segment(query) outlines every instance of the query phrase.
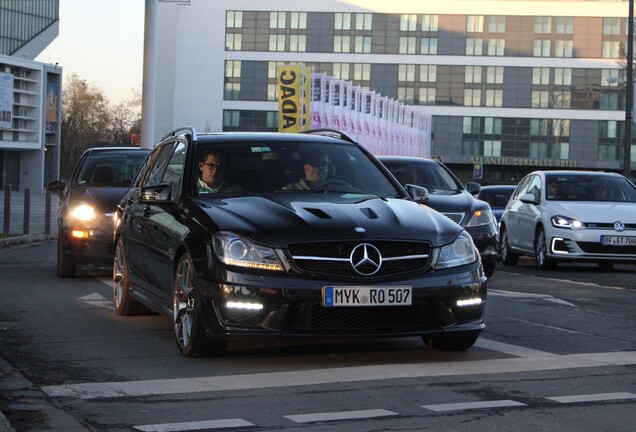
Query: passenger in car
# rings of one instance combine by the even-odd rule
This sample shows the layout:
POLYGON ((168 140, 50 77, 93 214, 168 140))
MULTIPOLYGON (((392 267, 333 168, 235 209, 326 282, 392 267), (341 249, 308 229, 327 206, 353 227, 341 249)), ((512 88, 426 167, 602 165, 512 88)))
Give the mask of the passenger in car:
POLYGON ((204 151, 199 165, 200 175, 197 182, 197 188, 198 192, 203 194, 216 193, 231 193, 242 192, 243 188, 239 185, 231 182, 225 178, 227 167, 227 158, 218 152, 207 150, 204 151))
POLYGON ((608 199, 608 194, 607 187, 603 184, 596 184, 594 187, 593 192, 594 200, 602 201, 608 199))
POLYGON ((304 174, 299 180, 298 182, 292 183, 282 187, 282 190, 310 190, 315 189, 322 185, 327 179, 330 172, 331 165, 331 161, 327 153, 323 151, 314 151, 309 153, 308 153, 304 160, 303 166, 304 174))
POLYGON ((548 185, 547 196, 548 199, 557 199, 555 200, 561 199, 561 194, 559 182, 555 180, 551 180, 548 185))

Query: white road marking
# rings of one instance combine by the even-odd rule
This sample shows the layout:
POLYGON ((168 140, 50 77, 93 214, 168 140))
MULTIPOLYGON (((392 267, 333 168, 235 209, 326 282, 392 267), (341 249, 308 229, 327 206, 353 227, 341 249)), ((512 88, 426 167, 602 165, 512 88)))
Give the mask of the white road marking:
POLYGON ((483 401, 473 402, 455 403, 424 405, 421 407, 434 411, 439 412, 463 410, 480 409, 494 408, 527 406, 526 404, 511 400, 495 400, 491 401, 483 401))
POLYGON ((636 394, 625 392, 619 392, 615 393, 602 393, 598 394, 576 395, 567 396, 551 397, 547 397, 547 399, 551 400, 565 404, 572 403, 594 402, 603 401, 617 400, 630 399, 636 399, 636 394))
POLYGON ((288 415, 284 417, 297 423, 304 423, 326 421, 360 419, 380 417, 393 416, 399 415, 398 413, 383 409, 373 409, 371 410, 348 411, 344 412, 335 412, 319 413, 299 415, 288 415))
POLYGON ((133 426, 134 429, 146 432, 166 432, 187 431, 209 429, 214 429, 235 428, 256 426, 253 424, 241 419, 224 419, 220 420, 216 420, 192 422, 159 424, 151 425, 133 426))
POLYGON ((564 279, 554 278, 549 278, 541 276, 537 276, 522 274, 512 272, 504 271, 500 271, 508 274, 518 276, 522 276, 528 278, 540 278, 540 279, 553 281, 561 283, 569 283, 588 287, 597 288, 609 289, 616 290, 623 290, 626 288, 620 287, 611 286, 596 284, 598 283, 584 282, 564 279))
POLYGON ((636 365, 636 351, 558 355, 550 355, 542 357, 529 357, 456 362, 396 364, 308 370, 286 372, 152 380, 120 382, 85 383, 44 386, 41 390, 51 397, 68 397, 82 399, 127 397, 226 391, 313 385, 324 385, 337 383, 358 382, 411 378, 512 373, 630 365, 636 365))
POLYGON ((107 299, 98 293, 94 293, 78 298, 78 300, 91 305, 103 308, 114 310, 113 302, 109 299, 107 299))
POLYGON ((520 357, 524 357, 528 358, 533 357, 547 357, 556 354, 524 347, 493 341, 480 337, 475 344, 476 347, 520 357))
POLYGON ((495 296, 517 298, 534 298, 549 302, 571 307, 578 308, 578 306, 561 299, 556 298, 550 295, 543 294, 539 294, 523 292, 516 292, 500 290, 488 289, 488 296, 495 296))

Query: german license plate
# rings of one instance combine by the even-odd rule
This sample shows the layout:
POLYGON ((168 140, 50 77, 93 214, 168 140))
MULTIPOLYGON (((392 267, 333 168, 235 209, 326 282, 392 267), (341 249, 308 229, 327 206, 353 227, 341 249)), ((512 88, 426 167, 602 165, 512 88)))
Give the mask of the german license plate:
POLYGON ((387 306, 407 306, 412 304, 412 288, 409 286, 390 286, 380 287, 358 286, 328 286, 323 288, 323 305, 327 307, 339 307, 343 306, 354 307, 387 306))
POLYGON ((609 236, 605 235, 601 237, 601 245, 618 246, 636 246, 636 236, 609 236))

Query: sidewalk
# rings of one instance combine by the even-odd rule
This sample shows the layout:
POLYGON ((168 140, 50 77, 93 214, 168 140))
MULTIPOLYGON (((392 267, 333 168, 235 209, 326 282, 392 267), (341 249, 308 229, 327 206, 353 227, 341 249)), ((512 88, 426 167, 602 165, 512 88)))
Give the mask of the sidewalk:
POLYGON ((57 214, 59 206, 59 197, 55 194, 51 194, 51 210, 49 216, 50 227, 48 235, 45 232, 45 223, 46 219, 45 210, 45 194, 31 192, 30 197, 30 205, 28 227, 28 234, 25 234, 24 214, 25 208, 25 196, 24 192, 11 192, 10 196, 9 233, 12 236, 4 237, 5 219, 5 192, 0 190, 0 234, 4 234, 0 238, 0 248, 13 246, 13 245, 56 238, 57 234, 57 214))

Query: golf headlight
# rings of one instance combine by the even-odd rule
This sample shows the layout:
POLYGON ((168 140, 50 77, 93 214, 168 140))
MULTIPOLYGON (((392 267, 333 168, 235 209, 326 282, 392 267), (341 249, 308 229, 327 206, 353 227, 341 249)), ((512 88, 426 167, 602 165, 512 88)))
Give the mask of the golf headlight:
POLYGON ((586 227, 584 223, 578 220, 571 218, 563 216, 553 216, 551 219, 552 225, 557 228, 574 229, 585 229, 586 227))
POLYGON ((256 269, 278 271, 283 271, 283 267, 273 248, 258 245, 243 237, 229 232, 220 232, 214 235, 213 242, 213 250, 220 261, 228 265, 244 267, 256 269))
POLYGON ((95 211, 93 207, 87 204, 80 204, 72 209, 69 213, 70 216, 75 219, 80 221, 89 222, 95 220, 96 215, 95 211))
POLYGON ((437 269, 450 268, 473 263, 479 259, 478 252, 470 235, 466 231, 462 231, 453 242, 441 248, 437 261, 436 266, 437 269))
POLYGON ((493 222, 494 218, 490 209, 485 209, 481 210, 477 210, 473 213, 471 218, 466 227, 471 227, 483 225, 487 225, 493 222))

